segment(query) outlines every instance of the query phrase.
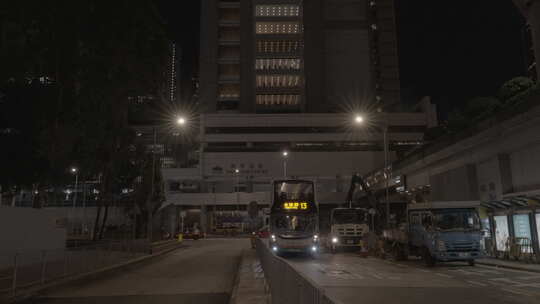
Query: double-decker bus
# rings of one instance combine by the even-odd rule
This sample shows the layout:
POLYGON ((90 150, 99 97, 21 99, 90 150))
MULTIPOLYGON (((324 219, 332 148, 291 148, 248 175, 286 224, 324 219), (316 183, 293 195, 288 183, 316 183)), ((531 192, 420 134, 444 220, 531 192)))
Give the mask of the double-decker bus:
POLYGON ((319 215, 318 206, 315 199, 314 181, 302 180, 290 180, 277 180, 273 182, 272 205, 270 211, 270 220, 269 225, 270 233, 269 244, 271 249, 278 254, 289 252, 299 252, 308 253, 314 255, 320 251, 318 230, 319 226, 319 215))

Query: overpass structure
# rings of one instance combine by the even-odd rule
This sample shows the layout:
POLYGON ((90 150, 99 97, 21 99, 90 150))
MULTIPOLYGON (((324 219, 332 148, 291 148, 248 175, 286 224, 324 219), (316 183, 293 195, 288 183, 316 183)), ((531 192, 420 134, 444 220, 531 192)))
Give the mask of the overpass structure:
POLYGON ((504 254, 509 251, 512 242, 517 240, 525 244, 528 252, 539 254, 540 216, 540 106, 538 102, 539 96, 534 96, 530 99, 487 120, 471 126, 466 132, 423 147, 414 151, 402 160, 394 162, 391 168, 387 168, 387 181, 384 168, 363 176, 369 185, 381 196, 388 184, 391 201, 406 200, 410 202, 443 201, 479 201, 485 207, 486 215, 483 220, 484 228, 490 232, 492 242, 488 244, 494 253, 504 254))

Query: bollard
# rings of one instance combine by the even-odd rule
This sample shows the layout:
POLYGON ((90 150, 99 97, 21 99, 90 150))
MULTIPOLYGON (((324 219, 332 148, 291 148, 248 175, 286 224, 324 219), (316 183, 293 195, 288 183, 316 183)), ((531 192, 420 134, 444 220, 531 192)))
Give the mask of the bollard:
POLYGON ((41 260, 42 264, 41 273, 41 281, 40 279, 41 284, 44 284, 45 282, 46 263, 46 251, 42 251, 41 260))
POLYGON ((184 234, 180 233, 178 235, 178 242, 182 243, 183 241, 183 235, 184 234))

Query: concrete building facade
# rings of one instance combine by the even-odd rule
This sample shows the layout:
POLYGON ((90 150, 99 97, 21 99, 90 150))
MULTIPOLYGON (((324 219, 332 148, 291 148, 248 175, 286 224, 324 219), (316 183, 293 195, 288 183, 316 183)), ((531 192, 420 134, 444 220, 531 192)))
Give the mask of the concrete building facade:
POLYGON ((209 0, 201 2, 201 42, 200 75, 200 103, 205 106, 207 112, 262 113, 291 113, 306 112, 315 113, 338 112, 354 103, 365 102, 381 107, 399 102, 400 96, 396 35, 393 0, 368 1, 364 0, 242 0, 230 1, 209 0))

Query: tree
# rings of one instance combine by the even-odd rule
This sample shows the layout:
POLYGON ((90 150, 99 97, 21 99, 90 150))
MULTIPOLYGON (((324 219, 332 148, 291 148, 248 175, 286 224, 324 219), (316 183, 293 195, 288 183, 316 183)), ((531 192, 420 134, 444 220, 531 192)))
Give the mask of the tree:
POLYGON ((1 127, 15 127, 14 135, 7 136, 10 150, 4 152, 2 159, 13 159, 10 154, 17 155, 19 149, 24 156, 16 164, 10 167, 10 173, 1 183, 21 186, 37 183, 48 186, 63 185, 72 178, 66 174, 67 168, 76 163, 84 177, 99 179, 101 183, 95 229, 101 227, 95 234, 100 237, 107 220, 108 207, 115 203, 122 187, 133 188, 133 183, 140 174, 142 162, 133 159, 134 135, 128 124, 127 115, 130 96, 161 96, 166 87, 169 50, 169 43, 151 0, 133 0, 105 1, 93 0, 44 2, 40 1, 21 0, 7 3, 8 15, 17 27, 21 43, 14 43, 0 49, 2 64, 0 71, 0 89, 7 92, 8 106, 1 104, 2 110, 7 109, 11 120, 2 118, 1 127), (104 206, 104 216, 100 218, 104 206))
POLYGON ((534 87, 535 85, 534 81, 527 77, 516 77, 508 81, 503 84, 499 92, 499 96, 502 102, 506 103, 513 98, 521 94, 523 94, 534 87))
POLYGON ((496 112, 501 106, 501 102, 497 98, 493 97, 477 97, 468 101, 465 107, 464 112, 464 117, 469 121, 478 121, 486 118, 496 112))

